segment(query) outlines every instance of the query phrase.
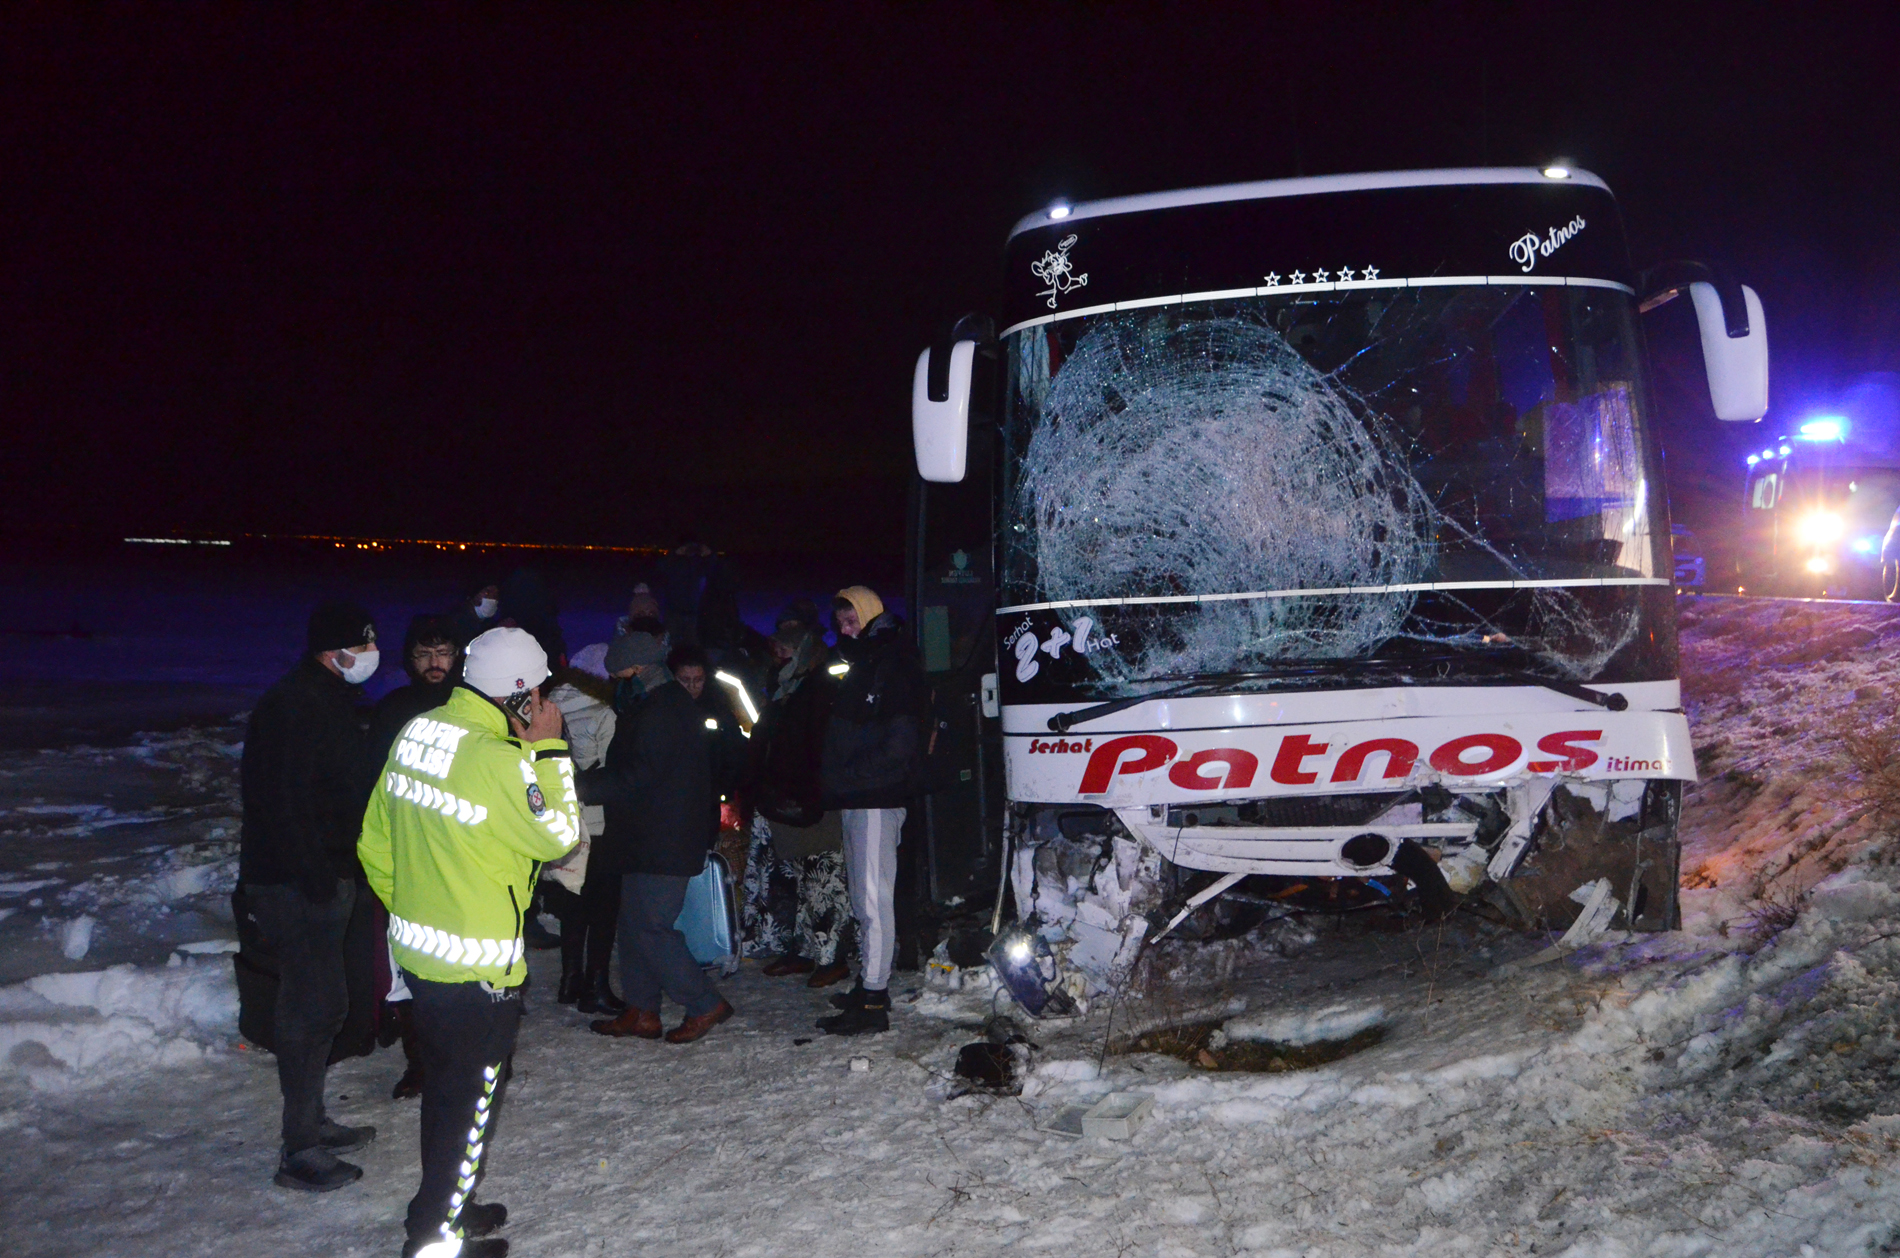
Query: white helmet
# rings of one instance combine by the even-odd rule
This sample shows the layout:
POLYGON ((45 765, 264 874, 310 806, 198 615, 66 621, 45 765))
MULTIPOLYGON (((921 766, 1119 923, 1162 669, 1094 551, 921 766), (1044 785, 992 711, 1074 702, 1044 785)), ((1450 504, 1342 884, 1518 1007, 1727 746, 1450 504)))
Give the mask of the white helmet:
POLYGON ((502 627, 489 630, 476 637, 468 646, 463 675, 469 686, 492 698, 504 699, 537 686, 550 675, 546 654, 532 634, 520 628, 502 627))

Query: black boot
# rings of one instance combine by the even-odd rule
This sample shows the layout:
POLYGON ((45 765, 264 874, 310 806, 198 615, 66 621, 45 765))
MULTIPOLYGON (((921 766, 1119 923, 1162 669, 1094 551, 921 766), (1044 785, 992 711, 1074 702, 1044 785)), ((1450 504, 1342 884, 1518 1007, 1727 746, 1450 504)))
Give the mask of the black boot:
POLYGON ((580 999, 586 988, 584 961, 585 927, 578 910, 570 910, 567 916, 561 919, 560 949, 562 966, 560 982, 557 991, 557 1003, 571 1005, 580 999))
POLYGON ((866 997, 866 990, 860 981, 845 993, 835 994, 828 999, 832 1006, 841 1010, 850 1010, 863 1007, 866 997))
POLYGON ((612 992, 609 980, 605 972, 587 976, 577 1001, 577 1009, 583 1013, 599 1015, 616 1016, 628 1008, 627 1004, 612 992))
POLYGON ((476 1238, 487 1236, 505 1226, 508 1215, 507 1207, 500 1203, 480 1203, 470 1202, 464 1205, 457 1218, 457 1226, 465 1237, 476 1238))
POLYGON ((343 1161, 319 1144, 293 1154, 286 1151, 282 1155, 273 1181, 280 1186, 311 1192, 326 1192, 341 1188, 360 1179, 364 1173, 358 1165, 343 1161))
POLYGON ((871 991, 859 989, 863 992, 861 1002, 855 1006, 845 1008, 841 1013, 818 1020, 816 1025, 828 1035, 848 1036, 881 1033, 889 1030, 889 1014, 890 1006, 888 990, 871 991))

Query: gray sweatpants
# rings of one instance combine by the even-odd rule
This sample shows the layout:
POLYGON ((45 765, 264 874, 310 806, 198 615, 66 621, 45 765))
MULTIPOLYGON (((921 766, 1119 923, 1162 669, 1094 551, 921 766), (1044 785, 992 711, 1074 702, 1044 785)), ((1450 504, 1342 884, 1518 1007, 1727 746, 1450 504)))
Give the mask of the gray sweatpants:
POLYGON ((859 938, 862 961, 861 983, 868 991, 888 988, 895 948, 895 920, 894 895, 897 872, 897 850, 907 809, 847 809, 841 811, 846 869, 853 915, 859 923, 859 938))

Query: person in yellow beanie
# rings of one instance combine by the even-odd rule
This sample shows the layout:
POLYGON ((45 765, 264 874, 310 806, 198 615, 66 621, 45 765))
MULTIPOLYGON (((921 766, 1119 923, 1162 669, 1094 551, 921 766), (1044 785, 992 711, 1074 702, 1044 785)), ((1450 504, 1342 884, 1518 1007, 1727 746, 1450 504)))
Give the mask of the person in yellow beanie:
POLYGON ((858 922, 862 966, 860 980, 850 995, 839 999, 844 1011, 818 1023, 829 1034, 851 1035, 881 1032, 889 1026, 888 986, 895 949, 894 896, 901 831, 918 776, 926 703, 926 689, 921 666, 901 620, 886 610, 880 597, 868 586, 854 585, 837 592, 832 611, 839 635, 838 650, 848 668, 841 679, 825 734, 822 771, 825 807, 840 809, 852 912, 858 922))

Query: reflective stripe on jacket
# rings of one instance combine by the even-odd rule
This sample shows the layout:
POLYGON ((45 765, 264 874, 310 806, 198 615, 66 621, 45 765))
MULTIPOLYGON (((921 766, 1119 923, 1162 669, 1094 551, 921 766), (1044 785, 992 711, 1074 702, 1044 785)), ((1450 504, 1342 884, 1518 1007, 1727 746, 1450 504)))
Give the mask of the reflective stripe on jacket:
POLYGON ((566 743, 560 738, 525 744, 510 738, 506 717, 490 700, 460 685, 445 704, 405 724, 386 761, 364 817, 357 850, 371 886, 390 912, 390 941, 397 963, 422 979, 443 982, 486 981, 499 988, 525 982, 521 928, 533 886, 535 862, 562 858, 579 839, 578 802, 566 743))

